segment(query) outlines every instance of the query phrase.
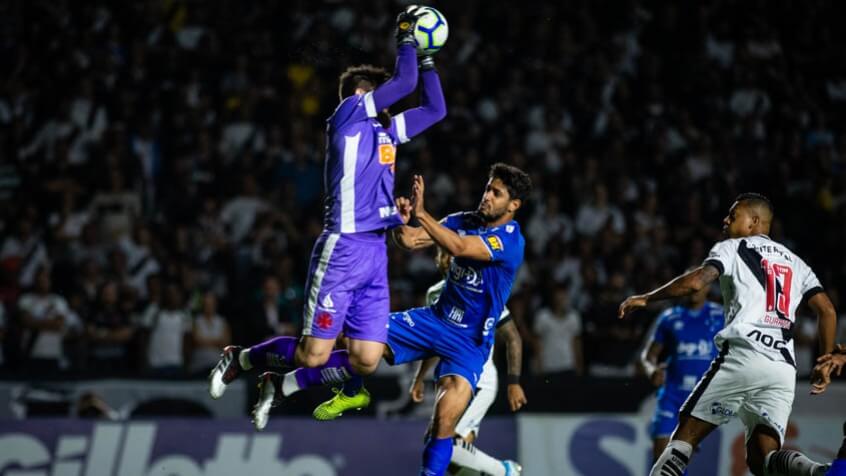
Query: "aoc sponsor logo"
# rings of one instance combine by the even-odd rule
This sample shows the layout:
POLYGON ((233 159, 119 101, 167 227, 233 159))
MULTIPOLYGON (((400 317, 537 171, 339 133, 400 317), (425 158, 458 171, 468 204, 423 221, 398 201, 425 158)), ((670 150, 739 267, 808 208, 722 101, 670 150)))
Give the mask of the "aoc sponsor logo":
POLYGON ((779 350, 786 347, 787 342, 777 339, 770 335, 762 333, 760 330, 754 330, 749 333, 746 336, 758 342, 766 347, 774 349, 779 350))

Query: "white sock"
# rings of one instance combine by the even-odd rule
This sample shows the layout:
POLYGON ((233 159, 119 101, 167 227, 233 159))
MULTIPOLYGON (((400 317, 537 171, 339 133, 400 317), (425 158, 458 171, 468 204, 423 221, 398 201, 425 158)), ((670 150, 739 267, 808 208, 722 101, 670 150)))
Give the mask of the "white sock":
POLYGON ((451 462, 460 466, 488 474, 492 476, 505 476, 505 468, 502 462, 486 454, 471 444, 459 439, 454 439, 453 444, 453 450, 451 462))
POLYGON ((681 476, 688 465, 693 449, 691 445, 686 442, 678 440, 671 440, 658 459, 653 466, 649 476, 681 476))
POLYGON ((238 355, 238 360, 240 365, 243 370, 249 370, 253 367, 249 359, 249 348, 244 348, 246 349, 242 349, 238 355))
POLYGON ((282 392, 285 397, 289 396, 303 389, 298 384, 295 373, 296 374, 297 370, 295 370, 284 374, 282 382, 282 392))
POLYGON ((765 457, 764 464, 764 471, 767 476, 816 476, 821 474, 826 467, 825 465, 814 462, 801 453, 791 450, 780 450, 771 452, 765 457))

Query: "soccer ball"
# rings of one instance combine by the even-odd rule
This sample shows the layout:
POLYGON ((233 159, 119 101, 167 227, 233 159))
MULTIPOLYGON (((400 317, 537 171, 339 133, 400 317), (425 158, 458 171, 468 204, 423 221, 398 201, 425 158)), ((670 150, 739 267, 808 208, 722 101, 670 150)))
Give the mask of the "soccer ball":
POLYGON ((447 40, 449 30, 447 22, 445 18, 439 11, 434 8, 426 6, 423 6, 419 9, 425 13, 418 20, 415 27, 414 34, 417 44, 417 51, 418 55, 432 55, 441 49, 447 40))

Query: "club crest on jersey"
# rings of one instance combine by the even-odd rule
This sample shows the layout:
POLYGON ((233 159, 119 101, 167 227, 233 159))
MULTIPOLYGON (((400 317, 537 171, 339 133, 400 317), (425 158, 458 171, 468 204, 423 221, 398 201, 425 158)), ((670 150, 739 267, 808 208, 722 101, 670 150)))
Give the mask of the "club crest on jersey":
POLYGON ((331 292, 324 296, 321 302, 321 308, 329 313, 333 313, 336 311, 334 307, 334 303, 331 297, 331 292))
POLYGON ((486 237, 486 240, 493 251, 503 251, 503 244, 499 237, 495 235, 490 235, 486 237))

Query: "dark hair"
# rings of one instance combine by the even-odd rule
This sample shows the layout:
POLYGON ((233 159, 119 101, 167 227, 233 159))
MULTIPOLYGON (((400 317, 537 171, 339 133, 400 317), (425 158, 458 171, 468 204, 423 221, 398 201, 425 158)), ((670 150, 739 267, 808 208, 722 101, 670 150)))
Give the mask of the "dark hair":
POLYGON ((489 174, 490 179, 496 178, 501 180, 506 187, 511 199, 518 199, 522 201, 526 201, 532 188, 531 180, 528 174, 516 167, 502 163, 496 163, 491 166, 489 174))
POLYGON ((739 203, 742 202, 746 202, 750 205, 758 207, 762 207, 766 209, 771 214, 769 215, 774 215, 774 207, 771 201, 765 196, 759 193, 751 192, 747 192, 739 194, 735 201, 739 203))
POLYGON ((349 67, 340 75, 339 82, 339 96, 341 100, 352 95, 358 87, 368 87, 373 89, 388 80, 390 76, 387 71, 383 68, 371 65, 359 65, 349 67))

